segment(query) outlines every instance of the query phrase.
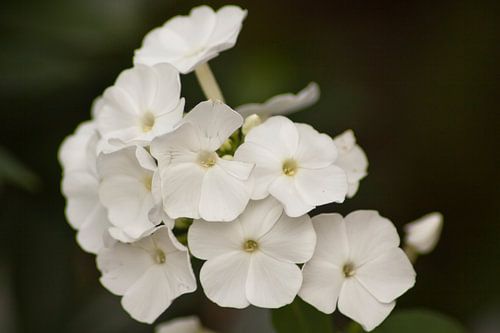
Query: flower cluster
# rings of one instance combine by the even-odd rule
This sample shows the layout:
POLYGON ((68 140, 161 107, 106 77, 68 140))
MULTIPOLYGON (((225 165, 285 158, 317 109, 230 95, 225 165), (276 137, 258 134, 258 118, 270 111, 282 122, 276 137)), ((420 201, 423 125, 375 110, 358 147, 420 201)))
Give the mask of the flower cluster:
MULTIPOLYGON (((297 94, 279 95, 262 104, 249 104, 234 108, 226 104, 207 62, 235 44, 247 12, 235 6, 226 6, 215 12, 205 5, 192 10, 189 16, 178 16, 147 34, 140 49, 135 52, 133 67, 122 72, 117 79, 93 104, 91 120, 82 124, 62 144, 59 157, 63 170, 62 191, 67 200, 66 215, 71 226, 77 230, 77 241, 84 250, 97 255, 97 265, 102 275, 100 281, 112 293, 122 296, 122 306, 136 320, 152 324, 174 299, 197 288, 196 278, 191 265, 191 256, 205 261, 199 275, 201 286, 209 299, 223 307, 244 308, 250 305, 276 309, 292 302, 297 295, 321 311, 331 314, 336 308, 369 330, 379 325, 394 307, 396 299, 414 285, 415 273, 409 259, 399 247, 400 239, 393 224, 375 211, 360 210, 343 217, 337 214, 308 215, 315 207, 331 203, 340 203, 356 194, 360 182, 367 174, 368 161, 350 129, 334 138, 306 124, 296 123, 283 116, 315 103, 319 97, 318 85, 313 82, 297 94), (191 110, 184 110, 180 75, 195 71, 208 100, 202 101, 191 110)), ((189 325, 196 328, 200 324, 195 321, 189 325)), ((171 332, 166 326, 161 332, 171 332)))

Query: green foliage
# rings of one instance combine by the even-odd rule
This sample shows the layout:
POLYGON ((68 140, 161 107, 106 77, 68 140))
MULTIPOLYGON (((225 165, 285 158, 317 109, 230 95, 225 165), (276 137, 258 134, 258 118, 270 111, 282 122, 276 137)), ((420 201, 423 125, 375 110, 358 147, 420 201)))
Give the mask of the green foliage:
POLYGON ((39 178, 13 156, 12 154, 2 147, 0 147, 0 188, 7 184, 16 186, 32 192, 37 190, 39 188, 40 184, 39 178))
POLYGON ((307 304, 297 297, 292 303, 284 307, 272 311, 272 319, 273 325, 277 333, 333 333, 332 317, 321 312, 307 304))
POLYGON ((405 310, 396 312, 390 315, 384 323, 372 332, 375 333, 453 333, 467 333, 466 329, 458 322, 454 319, 442 314, 430 310, 420 309, 414 309, 412 310, 405 310))

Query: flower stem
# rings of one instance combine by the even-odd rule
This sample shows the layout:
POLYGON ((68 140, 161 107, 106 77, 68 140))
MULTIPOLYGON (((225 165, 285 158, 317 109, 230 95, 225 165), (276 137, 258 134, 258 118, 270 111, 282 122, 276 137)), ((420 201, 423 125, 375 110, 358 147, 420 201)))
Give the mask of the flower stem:
POLYGON ((223 96, 217 82, 212 72, 208 63, 209 62, 199 65, 195 70, 195 74, 206 97, 211 100, 224 102, 223 96))

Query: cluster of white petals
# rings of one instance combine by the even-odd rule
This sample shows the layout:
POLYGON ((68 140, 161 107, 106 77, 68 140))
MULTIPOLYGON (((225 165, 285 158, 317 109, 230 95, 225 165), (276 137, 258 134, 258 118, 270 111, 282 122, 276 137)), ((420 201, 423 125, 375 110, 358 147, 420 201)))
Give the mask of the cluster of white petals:
MULTIPOLYGON (((319 98, 318 84, 311 83, 297 94, 278 95, 261 104, 249 104, 233 109, 225 103, 207 63, 221 52, 234 46, 247 11, 235 6, 226 6, 216 11, 202 5, 193 9, 189 16, 177 16, 147 34, 140 49, 135 52, 134 67, 123 71, 112 86, 94 103, 91 120, 82 124, 62 144, 58 156, 63 169, 62 191, 67 200, 66 215, 71 226, 78 230, 77 241, 84 250, 96 254, 101 284, 114 294, 122 296, 122 307, 136 320, 151 324, 168 308, 174 299, 197 288, 196 278, 191 265, 191 255, 203 261, 199 279, 206 296, 220 306, 242 309, 250 305, 267 308, 278 308, 291 303, 298 295, 321 311, 331 314, 336 308, 371 331, 394 309, 396 299, 414 284, 415 273, 407 256, 399 247, 399 237, 393 224, 374 211, 355 211, 344 218, 338 214, 308 215, 315 207, 340 202, 357 194, 360 180, 367 175, 368 162, 351 129, 333 138, 304 123, 296 123, 284 116, 314 104, 319 98), (207 98, 185 113, 179 75, 195 71, 207 98)), ((435 246, 441 230, 442 217, 434 213, 406 226, 406 246, 420 253, 427 253, 435 246)), ((186 332, 212 332, 203 328, 197 318, 191 316, 157 326, 156 333, 186 332)))

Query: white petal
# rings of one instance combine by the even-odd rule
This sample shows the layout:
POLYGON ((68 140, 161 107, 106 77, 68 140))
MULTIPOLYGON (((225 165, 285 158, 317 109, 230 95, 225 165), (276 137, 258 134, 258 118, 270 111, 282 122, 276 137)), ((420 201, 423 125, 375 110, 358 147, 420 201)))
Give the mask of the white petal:
POLYGON ((97 265, 102 274, 100 281, 105 287, 113 293, 119 295, 123 295, 131 285, 135 283, 154 262, 152 256, 144 249, 126 244, 117 243, 111 248, 105 248, 100 251, 97 256, 97 265))
POLYGON ((246 283, 250 262, 250 255, 241 251, 234 251, 218 257, 208 260, 203 266, 200 272, 200 281, 203 287, 205 293, 210 300, 223 307, 246 308, 249 304, 246 295, 246 283))
POLYGON ((295 124, 299 133, 299 143, 295 157, 301 167, 314 169, 319 168, 323 168, 333 164, 337 158, 337 149, 331 137, 326 134, 320 133, 311 126, 307 124, 295 124))
POLYGON ((248 239, 257 240, 267 233, 274 227, 283 212, 283 208, 280 203, 270 196, 269 198, 257 201, 250 201, 244 212, 239 216, 238 221, 241 225, 242 231, 245 238, 248 239))
POLYGON ((242 213, 249 201, 251 190, 245 182, 233 176, 216 164, 206 171, 202 184, 199 211, 200 217, 208 221, 232 221, 242 213))
POLYGON ((239 222, 227 223, 207 222, 202 220, 195 220, 188 230, 188 242, 191 253, 196 257, 200 259, 210 259, 232 251, 237 251, 241 250, 244 239, 239 222))
POLYGON ((387 303, 382 303, 378 301, 358 282, 354 279, 350 278, 345 280, 340 293, 338 305, 340 312, 359 323, 365 331, 370 331, 382 323, 383 320, 388 316, 395 306, 395 302, 387 303))
POLYGON ((300 193, 297 189, 295 183, 294 178, 284 175, 283 175, 278 178, 270 185, 269 189, 269 193, 284 205, 285 211, 287 215, 293 217, 297 217, 305 214, 314 208, 315 206, 305 202, 300 193))
POLYGON ((200 103, 191 110, 184 118, 184 122, 190 123, 196 127, 202 138, 202 147, 204 150, 213 151, 217 150, 229 137, 229 136, 241 126, 243 122, 243 118, 228 106, 220 102, 212 101, 206 101, 200 103))
POLYGON ((233 47, 235 43, 242 26, 242 22, 245 18, 247 14, 247 11, 233 5, 228 5, 219 9, 216 14, 217 20, 213 31, 208 43, 219 51, 222 51, 233 47))
POLYGON ((283 163, 283 161, 294 156, 297 150, 299 139, 298 129, 292 121, 282 116, 276 116, 270 118, 261 125, 251 130, 245 138, 245 142, 249 142, 269 151, 277 159, 283 163))
POLYGON ((297 190, 305 202, 313 206, 317 206, 333 202, 338 202, 340 203, 344 201, 348 188, 348 186, 345 172, 337 166, 331 165, 327 167, 319 169, 306 169, 300 168, 294 177, 297 190))
POLYGON ((75 133, 67 137, 62 143, 58 153, 58 158, 64 172, 83 171, 95 174, 96 162, 96 147, 99 137, 94 122, 88 121, 80 124, 75 131, 75 133))
POLYGON ((316 248, 314 252, 313 260, 315 260, 331 264, 341 270, 349 256, 349 247, 345 222, 340 214, 332 213, 330 214, 321 214, 313 217, 312 220, 313 226, 316 232, 317 238, 316 248))
POLYGON ((234 159, 256 164, 251 175, 254 184, 252 198, 256 200, 265 198, 269 194, 268 189, 273 180, 280 176, 282 173, 282 161, 279 159, 269 150, 256 144, 249 142, 245 142, 235 151, 234 159))
POLYGON ((303 275, 303 282, 299 294, 302 299, 324 313, 330 314, 335 311, 338 299, 344 278, 343 272, 339 268, 324 262, 313 259, 305 264, 302 269, 303 275))
POLYGON ((151 153, 158 161, 160 169, 170 164, 175 164, 189 162, 195 162, 197 158, 197 154, 201 149, 200 139, 194 126, 188 123, 187 124, 183 124, 174 131, 154 139, 151 145, 151 153))
POLYGON ((160 168, 160 175, 162 179, 163 202, 164 208, 168 215, 172 218, 186 217, 195 218, 199 218, 199 208, 202 184, 205 173, 200 166, 194 163, 183 163, 169 166, 163 169, 160 168))
POLYGON ((95 176, 85 171, 74 171, 64 174, 62 184, 62 191, 67 200, 65 212, 67 220, 73 228, 78 229, 95 209, 96 207, 100 206, 98 194, 98 181, 95 176))
POLYGON ((261 104, 256 103, 243 105, 237 108, 237 110, 243 117, 247 117, 253 114, 261 115, 265 117, 273 115, 286 115, 306 108, 316 103, 320 94, 319 87, 316 83, 311 82, 302 90, 295 94, 288 93, 275 96, 261 104))
POLYGON ((155 328, 155 333, 203 333, 200 331, 201 327, 200 320, 195 316, 176 318, 167 322, 163 323, 159 325, 155 328))
POLYGON ((246 287, 246 291, 249 302, 253 305, 268 308, 277 308, 291 303, 299 291, 302 281, 302 275, 300 269, 296 264, 280 261, 261 252, 257 251, 251 255, 251 260, 246 287))
POLYGON ((431 252, 436 246, 441 234, 443 223, 443 215, 437 212, 428 214, 417 220, 406 225, 405 226, 406 237, 405 238, 405 243, 411 246, 419 252, 419 253, 424 254, 431 252))
POLYGON ((359 266, 387 252, 387 251, 399 246, 399 236, 395 227, 389 220, 380 216, 378 212, 367 210, 359 210, 349 214, 345 218, 347 235, 349 242, 351 260, 358 266, 359 266))
POLYGON ((386 303, 391 302, 401 295, 414 285, 416 274, 406 254, 399 248, 395 248, 374 259, 357 269, 355 277, 370 293, 380 301, 386 303))
POLYGON ((83 250, 95 254, 99 252, 104 247, 104 239, 111 225, 107 217, 107 213, 104 207, 99 204, 95 209, 91 211, 84 222, 80 227, 77 234, 77 241, 83 250))
POLYGON ((316 245, 316 234, 312 225, 311 220, 307 214, 297 218, 291 218, 283 213, 278 221, 268 233, 258 240, 260 250, 274 258, 281 261, 293 263, 303 263, 311 259, 316 245))
POLYGON ((150 267, 142 277, 127 290, 121 301, 123 307, 131 317, 138 321, 150 324, 154 322, 170 305, 173 299, 169 284, 164 275, 162 268, 158 264, 150 267))
POLYGON ((217 161, 217 165, 221 167, 225 172, 234 177, 240 180, 248 180, 249 177, 254 167, 252 163, 243 162, 235 159, 231 160, 219 159, 217 161))

